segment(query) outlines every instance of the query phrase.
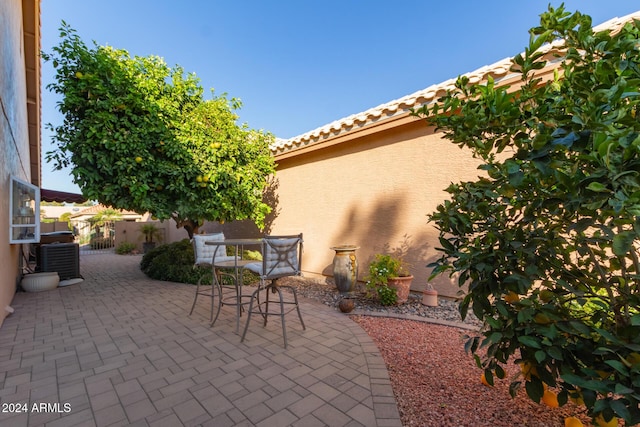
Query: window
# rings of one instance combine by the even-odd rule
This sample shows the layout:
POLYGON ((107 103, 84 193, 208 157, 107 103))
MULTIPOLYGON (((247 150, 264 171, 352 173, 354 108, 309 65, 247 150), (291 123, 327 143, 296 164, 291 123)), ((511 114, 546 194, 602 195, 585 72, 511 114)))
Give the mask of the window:
POLYGON ((27 182, 21 180, 15 177, 11 177, 10 198, 10 243, 38 243, 40 239, 40 223, 39 219, 40 201, 40 192, 39 188, 27 182))

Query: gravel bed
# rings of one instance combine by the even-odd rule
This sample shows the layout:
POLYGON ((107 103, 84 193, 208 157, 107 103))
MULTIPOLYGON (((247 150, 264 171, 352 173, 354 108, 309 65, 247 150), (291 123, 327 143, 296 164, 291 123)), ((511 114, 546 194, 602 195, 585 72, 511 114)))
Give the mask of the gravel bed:
POLYGON ((509 384, 512 377, 519 374, 519 367, 512 364, 506 367, 507 375, 504 380, 494 380, 494 387, 483 386, 480 380, 481 372, 470 355, 465 353, 463 346, 463 336, 470 332, 457 328, 417 321, 365 316, 349 316, 366 330, 377 345, 386 363, 403 426, 472 427, 507 427, 518 426, 541 427, 562 427, 566 417, 573 416, 579 418, 585 427, 592 425, 582 409, 571 403, 559 408, 551 408, 543 403, 538 404, 530 400, 523 389, 512 399, 509 393, 509 384))
MULTIPOLYGON (((403 426, 470 427, 508 427, 517 426, 540 427, 563 427, 565 417, 574 416, 581 420, 585 427, 593 426, 583 408, 570 403, 560 408, 551 408, 542 403, 538 404, 530 400, 523 389, 512 399, 509 393, 509 383, 513 377, 519 375, 519 368, 512 364, 505 367, 508 376, 502 380, 496 379, 494 387, 488 387, 481 384, 480 377, 482 372, 475 364, 473 357, 464 351, 464 336, 472 334, 479 329, 480 323, 472 314, 462 323, 457 308, 457 303, 440 298, 438 307, 429 307, 421 305, 421 294, 411 294, 409 302, 400 306, 384 307, 360 294, 355 295, 355 310, 348 316, 363 328, 377 345, 386 363, 403 426), (437 322, 455 322, 456 326, 437 324, 437 322)), ((339 294, 330 280, 303 278, 289 278, 287 284, 295 285, 300 295, 314 299, 336 309, 343 296, 339 294)))
MULTIPOLYGON (((482 325, 473 314, 469 312, 463 323, 460 315, 457 302, 448 299, 438 298, 438 307, 433 307, 422 305, 422 293, 411 292, 407 303, 401 305, 387 306, 382 306, 377 300, 367 297, 363 289, 359 289, 348 295, 355 303, 354 313, 360 313, 365 312, 372 315, 395 316, 414 316, 427 319, 458 323, 473 329, 478 329, 482 325)), ((339 293, 331 279, 320 279, 301 277, 286 278, 288 285, 295 285, 299 295, 319 301, 328 306, 338 309, 338 304, 346 296, 339 293)))

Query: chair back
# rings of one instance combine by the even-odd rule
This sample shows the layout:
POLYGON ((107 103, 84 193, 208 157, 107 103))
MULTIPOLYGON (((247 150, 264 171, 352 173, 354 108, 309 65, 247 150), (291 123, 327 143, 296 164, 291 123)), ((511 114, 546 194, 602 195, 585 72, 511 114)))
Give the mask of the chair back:
POLYGON ((221 231, 220 233, 206 234, 198 234, 193 236, 192 241, 194 251, 195 265, 211 265, 215 253, 217 259, 226 255, 226 247, 224 246, 206 245, 205 242, 210 241, 222 241, 226 238, 221 231))
POLYGON ((303 242, 302 234, 297 235, 275 236, 266 236, 263 238, 262 253, 262 265, 261 278, 265 280, 274 279, 281 277, 301 275, 302 248, 303 242))

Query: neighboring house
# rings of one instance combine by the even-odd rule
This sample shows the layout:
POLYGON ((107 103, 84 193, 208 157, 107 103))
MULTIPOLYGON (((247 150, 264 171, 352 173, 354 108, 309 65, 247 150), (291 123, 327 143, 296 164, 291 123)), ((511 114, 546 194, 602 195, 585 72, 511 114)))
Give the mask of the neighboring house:
POLYGON ((79 237, 80 243, 88 243, 92 235, 100 236, 106 238, 115 238, 115 222, 136 222, 145 220, 149 215, 142 215, 132 211, 122 210, 115 210, 119 213, 116 221, 115 219, 113 224, 97 224, 91 221, 95 216, 106 209, 104 205, 99 204, 82 209, 78 212, 71 215, 69 221, 75 235, 79 237))
MULTIPOLYGON (((81 208, 81 207, 79 211, 73 213, 70 217, 71 222, 77 222, 88 221, 100 212, 108 209, 106 206, 99 204, 93 206, 81 208)), ((149 215, 142 215, 132 211, 122 210, 116 210, 119 216, 118 221, 142 221, 144 217, 149 215)))
POLYGON ((40 187, 41 183, 40 146, 41 131, 40 116, 41 103, 40 96, 40 0, 0 0, 0 195, 0 277, 0 326, 8 314, 10 305, 21 277, 21 251, 26 249, 24 244, 10 244, 10 185, 12 176, 40 187))
MULTIPOLYGON (((476 179, 482 174, 469 151, 459 149, 422 120, 410 116, 410 109, 433 103, 456 83, 452 79, 371 109, 342 119, 288 140, 280 140, 271 148, 277 162, 275 208, 268 231, 272 234, 304 233, 303 271, 312 274, 332 275, 332 260, 335 253, 329 248, 344 243, 361 247, 357 252, 360 280, 366 275, 368 263, 376 253, 404 247, 406 251, 405 259, 411 266, 411 271, 415 276, 412 288, 423 291, 431 270, 426 266, 439 256, 438 231, 426 219, 449 195, 444 190, 450 183, 476 179)), ((519 86, 519 76, 510 73, 510 58, 467 74, 473 83, 483 83, 490 75, 498 85, 519 86)), ((258 232, 248 224, 228 223, 221 227, 206 227, 212 231, 221 229, 228 235, 239 237, 258 232)), ((456 281, 440 277, 432 283, 442 296, 456 297, 458 293, 456 281)), ((539 74, 544 78, 550 78, 558 62, 552 55, 561 45, 548 46, 548 59, 553 61, 539 74)), ((640 12, 623 18, 610 20, 597 29, 614 29, 635 17, 640 19, 640 12)))
POLYGON ((86 208, 86 206, 66 205, 60 206, 44 205, 40 204, 41 218, 46 219, 57 220, 66 213, 70 215, 75 214, 86 208))

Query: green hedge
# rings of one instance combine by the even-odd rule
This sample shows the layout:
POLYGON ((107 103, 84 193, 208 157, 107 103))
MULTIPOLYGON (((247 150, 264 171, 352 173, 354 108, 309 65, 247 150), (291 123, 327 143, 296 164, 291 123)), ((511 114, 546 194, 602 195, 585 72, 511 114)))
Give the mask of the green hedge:
MULTIPOLYGON (((151 250, 144 255, 140 264, 141 270, 149 277, 156 280, 169 281, 183 283, 196 284, 199 278, 204 276, 202 284, 211 284, 211 272, 210 268, 200 267, 194 267, 194 262, 195 258, 191 242, 187 239, 183 239, 182 241, 161 245, 151 250)), ((250 272, 243 273, 243 281, 245 285, 257 282, 259 280, 257 276, 250 272)), ((249 254, 248 260, 257 258, 255 254, 249 254)))

